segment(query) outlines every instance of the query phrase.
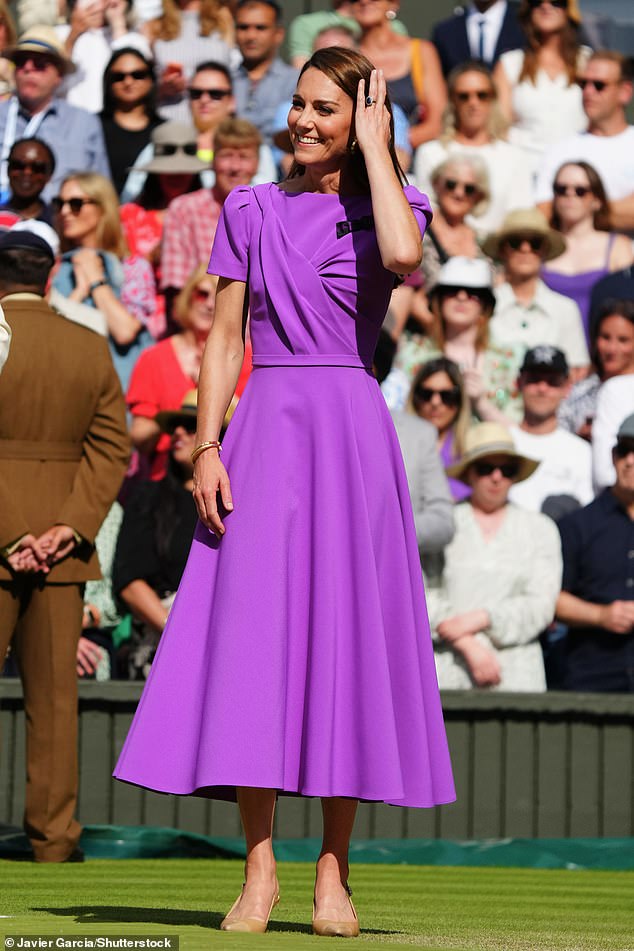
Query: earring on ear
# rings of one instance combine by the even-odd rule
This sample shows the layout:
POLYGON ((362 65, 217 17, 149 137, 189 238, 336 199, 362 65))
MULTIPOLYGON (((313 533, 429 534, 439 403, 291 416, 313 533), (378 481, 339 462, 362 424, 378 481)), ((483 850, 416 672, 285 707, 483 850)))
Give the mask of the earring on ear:
POLYGON ((349 151, 350 153, 354 153, 356 151, 357 145, 358 144, 356 138, 353 138, 351 142, 349 147, 349 151))
POLYGON ((387 19, 391 21, 395 20, 397 16, 396 12, 392 9, 388 9, 385 14, 387 19))

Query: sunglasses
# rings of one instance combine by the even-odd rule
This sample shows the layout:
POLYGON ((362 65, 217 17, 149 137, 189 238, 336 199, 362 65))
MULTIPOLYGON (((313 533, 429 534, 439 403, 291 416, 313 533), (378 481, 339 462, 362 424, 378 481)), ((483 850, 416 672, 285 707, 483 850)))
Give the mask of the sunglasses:
POLYGON ((8 163, 8 168, 9 172, 21 172, 30 169, 32 173, 42 175, 50 173, 50 167, 49 163, 40 161, 31 161, 27 160, 11 159, 8 163))
POLYGON ((619 84, 614 81, 606 81, 580 78, 575 81, 582 91, 584 91, 588 85, 592 87, 598 92, 603 92, 607 86, 619 84))
POLYGON ((545 383, 554 388, 560 388, 567 382, 567 375, 560 373, 554 373, 550 371, 536 369, 522 371, 522 379, 524 384, 532 384, 545 383))
POLYGON ((568 5, 567 0, 528 0, 529 6, 531 9, 535 9, 545 4, 545 3, 549 3, 552 7, 560 9, 567 9, 568 5))
POLYGON ((172 156, 181 151, 190 156, 197 156, 198 147, 196 142, 191 142, 180 145, 169 143, 156 144, 154 147, 154 153, 155 157, 172 156))
POLYGON ((97 205, 98 203, 94 199, 75 197, 65 200, 58 196, 53 198, 51 201, 51 205, 55 213, 58 214, 62 211, 65 206, 68 205, 73 215, 78 215, 84 206, 92 204, 97 205))
POLYGON ((507 245, 514 250, 520 250, 526 242, 529 244, 531 251, 538 253, 543 249, 544 241, 542 237, 531 235, 533 236, 527 236, 517 235, 508 237, 506 240, 507 245))
POLYGON ((151 74, 150 70, 147 68, 139 68, 134 70, 124 71, 112 71, 110 74, 110 80, 113 84, 122 82, 128 77, 138 81, 150 78, 151 74))
POLYGON ((464 293, 471 300, 476 300, 482 303, 486 299, 488 295, 484 294, 481 290, 468 287, 450 286, 440 288, 440 293, 443 298, 454 297, 462 293, 464 293))
POLYGON ((474 463, 474 468, 478 476, 489 476, 495 471, 499 470, 503 477, 507 479, 513 479, 519 474, 519 464, 512 462, 500 464, 496 464, 483 461, 474 463))
POLYGON ((418 386, 415 391, 415 395, 422 403, 430 403, 436 394, 446 408, 455 408, 461 405, 461 395, 460 390, 457 386, 450 389, 435 389, 423 386, 418 386))
POLYGON ((613 451, 616 457, 620 459, 626 458, 629 454, 634 453, 634 440, 629 439, 627 440, 618 441, 613 451))
POLYGON ((222 89, 204 89, 196 87, 189 87, 188 92, 189 98, 193 101, 199 100, 205 96, 209 97, 212 101, 220 101, 231 95, 231 91, 222 89))
POLYGON ((450 192, 456 191, 458 187, 462 187, 465 197, 474 197, 478 192, 478 186, 472 183, 464 183, 454 179, 445 179, 443 182, 443 187, 450 192))
POLYGON ((482 102, 489 102, 493 97, 493 93, 489 90, 478 90, 474 91, 460 91, 454 93, 456 99, 461 103, 465 103, 474 98, 482 102))
POLYGON ((588 186, 577 185, 577 186, 561 184, 556 183, 553 187, 554 195, 561 197, 571 195, 581 198, 586 196, 592 192, 592 189, 588 186))
POLYGON ((190 435, 196 434, 197 425, 197 421, 195 416, 192 417, 183 417, 172 420, 165 426, 165 430, 169 435, 173 435, 177 428, 182 428, 190 435))
POLYGON ((58 61, 39 53, 16 53, 13 57, 13 62, 16 70, 24 68, 25 65, 30 62, 34 70, 39 71, 45 71, 50 66, 58 67, 58 61))

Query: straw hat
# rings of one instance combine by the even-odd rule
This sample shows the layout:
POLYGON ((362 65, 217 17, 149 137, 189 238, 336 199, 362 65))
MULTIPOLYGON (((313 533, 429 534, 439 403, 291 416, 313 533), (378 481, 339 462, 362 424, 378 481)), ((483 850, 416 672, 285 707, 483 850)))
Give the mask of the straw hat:
POLYGON ((61 74, 66 75, 76 71, 76 67, 68 55, 64 46, 52 26, 38 25, 32 27, 23 33, 13 47, 9 48, 2 53, 4 58, 14 62, 16 54, 33 53, 38 53, 47 55, 55 59, 61 74))
POLYGON ((518 475, 512 479, 514 483, 520 482, 528 478, 538 467, 539 461, 524 456, 517 452, 510 432, 501 424, 490 422, 482 422, 468 430, 465 440, 465 450, 460 460, 445 469, 448 475, 466 482, 465 476, 471 464, 478 460, 494 455, 502 455, 517 461, 519 465, 518 475))
POLYGON ((500 260, 500 249, 506 239, 515 235, 539 236, 544 242, 543 260, 550 260, 562 254, 565 249, 565 241, 561 234, 550 227, 547 220, 541 211, 536 208, 513 210, 505 218, 499 230, 487 236, 482 245, 483 250, 486 255, 494 259, 500 260))
POLYGON ((486 261, 479 259, 474 259, 458 256, 449 259, 440 269, 437 277, 437 281, 429 292, 428 297, 432 298, 447 288, 463 288, 476 290, 480 292, 483 298, 488 298, 490 305, 495 306, 495 297, 492 290, 492 276, 490 267, 486 261))
POLYGON ((167 121, 156 127, 151 134, 151 141, 154 154, 152 160, 143 165, 133 167, 134 171, 162 174, 195 174, 209 168, 209 164, 202 161, 197 157, 197 133, 195 127, 189 124, 177 121, 167 121))
POLYGON ((183 398, 180 409, 174 410, 162 411, 157 414, 155 419, 162 432, 166 432, 172 427, 177 425, 181 422, 185 422, 196 418, 197 414, 197 404, 198 390, 192 389, 187 392, 183 398))

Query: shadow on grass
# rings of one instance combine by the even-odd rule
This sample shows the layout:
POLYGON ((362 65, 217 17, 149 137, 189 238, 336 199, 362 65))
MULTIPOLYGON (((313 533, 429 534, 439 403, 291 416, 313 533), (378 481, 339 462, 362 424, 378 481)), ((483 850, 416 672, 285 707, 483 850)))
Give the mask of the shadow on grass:
MULTIPOLYGON (((220 924, 224 917, 224 913, 212 911, 207 912, 179 909, 167 909, 129 906, 75 906, 61 907, 34 907, 29 910, 36 912, 43 912, 56 916, 73 917, 78 924, 110 924, 137 923, 176 926, 196 926, 212 930, 219 930, 220 924)), ((311 924, 275 920, 271 920, 267 929, 268 933, 282 932, 298 932, 306 934, 312 934, 311 924)), ((366 934, 392 936, 400 934, 397 930, 362 928, 362 932, 366 934)))

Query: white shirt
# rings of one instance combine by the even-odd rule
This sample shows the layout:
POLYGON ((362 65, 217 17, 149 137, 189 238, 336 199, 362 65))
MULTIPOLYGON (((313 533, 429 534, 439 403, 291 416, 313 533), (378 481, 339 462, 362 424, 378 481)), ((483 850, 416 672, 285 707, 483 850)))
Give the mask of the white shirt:
POLYGON ((9 353, 11 337, 11 329, 6 321, 1 305, 0 308, 0 372, 8 357, 9 353))
POLYGON ((416 182, 419 189, 433 198, 431 180, 433 172, 447 157, 462 154, 479 157, 485 164, 489 177, 490 201, 484 213, 477 217, 470 215, 466 218, 467 223, 478 232, 487 233, 497 230, 508 213, 513 210, 531 207, 533 203, 532 171, 528 160, 522 150, 503 140, 499 139, 481 146, 466 145, 452 140, 447 141, 435 140, 423 144, 415 151, 414 170, 416 182))
POLYGON ((480 12, 472 3, 466 13, 466 29, 471 55, 474 59, 478 59, 480 54, 480 22, 482 21, 484 30, 483 45, 483 58, 486 63, 492 63, 496 46, 508 5, 506 0, 499 0, 484 12, 480 12))
POLYGON ((617 432, 624 419, 634 412, 634 373, 612 378, 603 383, 599 390, 595 415, 592 427, 592 446, 594 487, 597 494, 605 488, 615 484, 616 475, 612 461, 612 451, 617 441, 617 432))
POLYGON ((536 512, 541 511, 544 500, 550 496, 563 495, 573 496, 583 507, 594 499, 592 485, 592 453, 589 443, 577 436, 559 427, 550 433, 537 435, 514 426, 511 431, 516 449, 524 456, 541 461, 539 467, 529 478, 515 484, 510 488, 509 499, 523 509, 536 512))
POLYGON ((610 200, 616 200, 626 197, 634 192, 634 126, 628 126, 624 131, 614 136, 600 136, 586 132, 574 136, 554 145, 546 151, 538 169, 534 197, 535 203, 551 201, 553 196, 552 188, 556 172, 562 164, 582 160, 593 166, 600 176, 610 200))
POLYGON ((496 305, 489 326, 492 341, 499 346, 520 345, 528 349, 544 343, 560 348, 565 354, 570 367, 587 366, 590 362, 580 311, 576 303, 570 299, 549 289, 542 281, 538 279, 536 292, 533 300, 527 307, 518 302, 510 285, 505 282, 495 289, 496 305))

